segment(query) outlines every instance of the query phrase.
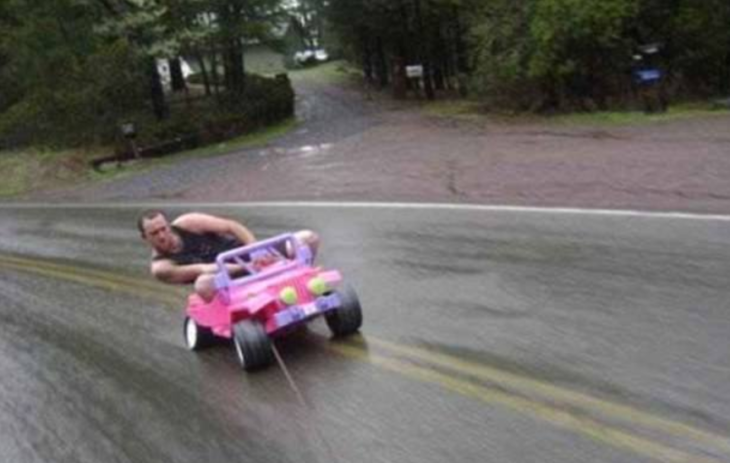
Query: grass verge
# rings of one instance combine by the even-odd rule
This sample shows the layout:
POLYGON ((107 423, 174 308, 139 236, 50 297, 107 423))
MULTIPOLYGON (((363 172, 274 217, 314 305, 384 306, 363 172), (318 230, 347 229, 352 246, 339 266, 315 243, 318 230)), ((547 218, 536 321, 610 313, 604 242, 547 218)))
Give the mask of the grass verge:
POLYGON ((495 121, 506 123, 523 124, 527 123, 550 124, 568 126, 615 126, 640 125, 706 117, 721 116, 730 114, 728 110, 714 108, 710 102, 701 102, 679 103, 671 106, 666 113, 646 114, 641 111, 607 111, 587 113, 575 113, 552 115, 526 114, 511 114, 485 111, 483 107, 479 102, 467 100, 445 100, 424 104, 423 111, 427 114, 438 117, 452 118, 470 121, 495 121))
POLYGON ((44 189, 51 189, 84 183, 101 182, 109 181, 170 165, 186 159, 216 156, 264 145, 296 128, 299 122, 292 118, 279 124, 224 142, 155 159, 148 159, 126 163, 119 167, 108 167, 102 172, 94 171, 89 164, 91 160, 108 154, 113 149, 106 147, 99 147, 80 150, 66 150, 58 151, 35 148, 30 148, 19 151, 8 151, 0 152, 0 170, 2 177, 0 184, 0 198, 9 198, 44 189))
POLYGON ((589 113, 578 113, 552 116, 545 118, 550 122, 566 125, 637 125, 678 120, 717 116, 730 114, 727 110, 713 109, 709 103, 698 102, 680 103, 669 107, 668 111, 662 113, 646 114, 641 111, 612 111, 589 113))
POLYGON ((362 81, 362 73, 345 61, 337 60, 322 64, 295 70, 290 70, 288 74, 291 80, 300 82, 309 83, 334 84, 345 84, 362 81))

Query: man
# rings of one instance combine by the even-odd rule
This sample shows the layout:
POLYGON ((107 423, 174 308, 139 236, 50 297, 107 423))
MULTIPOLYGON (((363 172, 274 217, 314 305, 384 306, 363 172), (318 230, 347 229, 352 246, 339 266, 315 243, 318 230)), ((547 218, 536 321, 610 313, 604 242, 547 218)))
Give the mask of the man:
MULTIPOLYGON (((142 237, 152 248, 151 272, 157 279, 169 283, 185 284, 194 282, 196 293, 207 301, 212 300, 216 292, 214 280, 216 269, 215 259, 219 253, 255 242, 256 238, 250 230, 240 223, 233 220, 202 213, 189 213, 178 216, 171 224, 165 212, 158 210, 147 210, 139 216, 137 225, 142 237)), ((319 241, 318 237, 313 231, 306 230, 295 233, 296 237, 309 246, 313 257, 316 253, 319 241)))

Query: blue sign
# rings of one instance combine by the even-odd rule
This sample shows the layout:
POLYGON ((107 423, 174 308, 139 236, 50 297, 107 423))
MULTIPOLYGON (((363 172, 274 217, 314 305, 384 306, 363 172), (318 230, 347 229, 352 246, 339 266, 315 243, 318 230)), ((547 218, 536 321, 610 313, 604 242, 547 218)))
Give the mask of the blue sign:
POLYGON ((648 83, 655 82, 661 80, 662 76, 662 71, 658 69, 645 69, 636 71, 636 76, 637 80, 641 83, 648 83))

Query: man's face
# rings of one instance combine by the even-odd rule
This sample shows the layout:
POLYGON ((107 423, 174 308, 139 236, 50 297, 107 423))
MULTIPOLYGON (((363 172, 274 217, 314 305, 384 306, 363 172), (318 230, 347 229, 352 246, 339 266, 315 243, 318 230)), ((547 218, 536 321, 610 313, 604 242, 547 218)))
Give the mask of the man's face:
POLYGON ((170 226, 165 217, 161 215, 158 215, 153 218, 143 220, 143 238, 156 250, 162 252, 168 252, 173 251, 176 243, 175 238, 170 226))

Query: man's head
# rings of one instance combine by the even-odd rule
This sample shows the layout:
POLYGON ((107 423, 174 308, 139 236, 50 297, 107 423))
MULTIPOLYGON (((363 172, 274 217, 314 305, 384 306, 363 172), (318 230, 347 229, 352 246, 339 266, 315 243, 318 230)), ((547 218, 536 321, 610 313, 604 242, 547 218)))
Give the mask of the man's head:
POLYGON ((167 215, 162 210, 149 210, 142 213, 138 218, 137 225, 142 238, 150 244, 156 251, 165 252, 173 251, 177 243, 175 236, 172 231, 167 215))

